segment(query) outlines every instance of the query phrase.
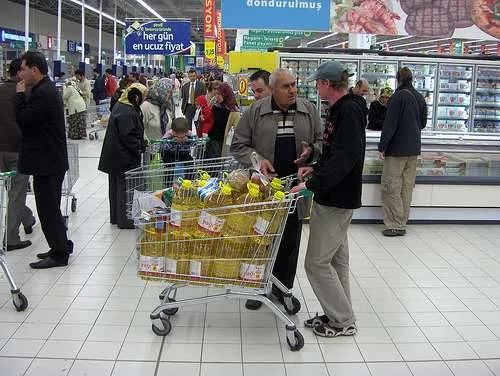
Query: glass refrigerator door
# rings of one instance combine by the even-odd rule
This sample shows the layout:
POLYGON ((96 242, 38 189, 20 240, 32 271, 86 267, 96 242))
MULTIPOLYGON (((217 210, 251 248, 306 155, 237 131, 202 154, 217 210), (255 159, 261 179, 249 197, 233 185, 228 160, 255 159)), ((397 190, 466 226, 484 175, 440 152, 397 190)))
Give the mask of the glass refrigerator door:
POLYGON ((401 65, 410 68, 413 74, 413 83, 416 90, 422 94, 427 104, 428 113, 426 130, 432 130, 433 109, 435 88, 435 80, 437 69, 437 64, 409 63, 405 63, 401 65))
POLYGON ((500 133, 500 69, 491 67, 478 67, 476 90, 474 105, 475 109, 474 113, 473 132, 477 132, 500 133))
POLYGON ((318 101, 317 92, 315 86, 315 81, 308 82, 307 78, 314 73, 319 65, 319 59, 304 59, 282 58, 280 64, 281 68, 285 68, 291 70, 293 74, 295 74, 297 78, 297 82, 298 96, 302 98, 307 99, 317 105, 318 101))
POLYGON ((448 65, 440 64, 439 73, 439 82, 437 103, 436 130, 440 131, 467 132, 469 123, 471 98, 473 66, 455 65, 448 65))
POLYGON ((370 103, 378 97, 380 90, 386 87, 391 87, 394 91, 396 87, 396 82, 397 62, 373 62, 361 61, 361 67, 360 78, 364 78, 368 81, 370 89, 370 93, 366 98, 368 103, 370 103))

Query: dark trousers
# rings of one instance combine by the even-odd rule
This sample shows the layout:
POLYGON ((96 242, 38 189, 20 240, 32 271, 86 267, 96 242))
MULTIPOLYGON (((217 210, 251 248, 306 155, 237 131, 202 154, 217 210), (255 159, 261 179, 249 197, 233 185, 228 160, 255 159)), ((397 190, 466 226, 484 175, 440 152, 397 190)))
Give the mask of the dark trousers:
POLYGON ((109 190, 110 221, 111 224, 117 224, 119 228, 128 229, 134 229, 133 221, 127 218, 126 207, 126 182, 124 173, 117 172, 108 174, 109 190))
POLYGON ((62 190, 62 185, 65 173, 46 176, 33 176, 34 190, 36 205, 43 233, 50 248, 50 257, 56 261, 67 262, 69 255, 69 245, 66 226, 60 209, 62 190))
POLYGON ((275 263, 273 271, 273 275, 288 288, 291 289, 294 282, 298 260, 301 235, 302 224, 297 215, 297 211, 296 211, 288 216, 275 263))
POLYGON ((188 122, 188 126, 190 127, 191 130, 192 125, 192 121, 194 116, 196 112, 196 106, 188 103, 185 108, 184 113, 185 117, 188 122))
POLYGON ((219 158, 221 157, 222 149, 222 142, 218 140, 212 140, 212 139, 207 142, 206 147, 205 154, 204 158, 207 159, 215 158, 219 158))

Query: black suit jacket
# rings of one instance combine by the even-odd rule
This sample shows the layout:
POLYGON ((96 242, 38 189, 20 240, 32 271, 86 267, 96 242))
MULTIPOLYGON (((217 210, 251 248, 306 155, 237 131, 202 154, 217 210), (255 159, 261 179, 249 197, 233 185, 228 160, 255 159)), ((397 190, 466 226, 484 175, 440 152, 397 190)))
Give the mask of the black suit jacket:
MULTIPOLYGON (((189 99, 189 90, 191 83, 192 82, 187 82, 182 88, 181 94, 182 98, 182 103, 181 107, 182 113, 186 113, 185 112, 189 99)), ((206 89, 204 83, 201 82, 197 80, 195 86, 195 99, 200 96, 206 94, 206 89)))
POLYGON ((63 101, 60 93, 49 78, 45 77, 36 85, 32 89, 28 101, 24 93, 17 93, 14 99, 16 119, 22 133, 21 147, 18 164, 19 172, 29 175, 47 176, 52 175, 58 175, 68 170, 68 160, 66 139, 63 101))

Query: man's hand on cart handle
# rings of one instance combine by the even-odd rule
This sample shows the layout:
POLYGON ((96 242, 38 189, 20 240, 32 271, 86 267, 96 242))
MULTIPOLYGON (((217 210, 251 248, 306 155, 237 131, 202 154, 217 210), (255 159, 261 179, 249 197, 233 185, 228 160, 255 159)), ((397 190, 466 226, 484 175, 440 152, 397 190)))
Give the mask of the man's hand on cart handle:
POLYGON ((379 159, 381 160, 385 160, 385 151, 381 151, 380 153, 379 151, 379 159))
POLYGON ((302 182, 297 185, 293 187, 292 188, 290 191, 291 194, 295 194, 307 189, 305 183, 306 182, 302 182))
POLYGON ((24 93, 26 90, 26 85, 24 80, 22 80, 18 82, 16 86, 16 92, 19 93, 24 93))
POLYGON ((302 141, 302 152, 298 159, 297 159, 293 162, 296 164, 303 164, 309 157, 312 154, 313 150, 309 143, 302 141))
POLYGON ((303 181, 307 178, 311 176, 313 172, 313 167, 300 167, 298 170, 298 177, 299 181, 303 181))
POLYGON ((263 159, 260 162, 260 172, 264 175, 269 178, 272 178, 276 176, 276 174, 274 168, 272 164, 269 160, 263 159))

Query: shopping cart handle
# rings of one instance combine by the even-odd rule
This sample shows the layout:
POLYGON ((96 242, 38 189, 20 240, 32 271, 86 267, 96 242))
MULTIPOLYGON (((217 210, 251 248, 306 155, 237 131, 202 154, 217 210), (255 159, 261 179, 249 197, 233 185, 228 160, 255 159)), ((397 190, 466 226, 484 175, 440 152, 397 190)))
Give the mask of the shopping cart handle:
POLYGON ((16 176, 16 171, 9 171, 5 172, 0 172, 0 177, 12 177, 16 176))

